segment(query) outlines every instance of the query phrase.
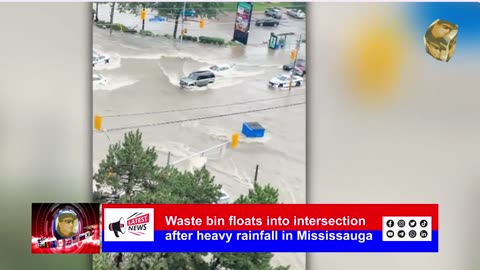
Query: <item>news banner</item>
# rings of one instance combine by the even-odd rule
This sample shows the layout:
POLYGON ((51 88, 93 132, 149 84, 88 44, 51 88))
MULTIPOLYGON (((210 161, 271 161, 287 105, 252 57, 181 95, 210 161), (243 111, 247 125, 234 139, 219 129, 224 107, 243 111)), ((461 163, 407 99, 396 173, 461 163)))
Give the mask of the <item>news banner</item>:
POLYGON ((102 252, 438 252, 439 235, 438 222, 438 204, 307 204, 286 204, 264 205, 242 204, 196 204, 192 205, 172 204, 102 204, 102 252))

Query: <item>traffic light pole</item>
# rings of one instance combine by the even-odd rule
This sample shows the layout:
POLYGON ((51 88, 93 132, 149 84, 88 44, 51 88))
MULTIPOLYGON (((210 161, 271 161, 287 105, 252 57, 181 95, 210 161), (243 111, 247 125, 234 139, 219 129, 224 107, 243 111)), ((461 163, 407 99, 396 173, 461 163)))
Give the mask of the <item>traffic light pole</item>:
POLYGON ((177 160, 173 162, 170 162, 171 156, 170 152, 168 153, 167 166, 174 165, 197 156, 199 156, 204 157, 206 153, 212 150, 216 149, 220 149, 220 156, 224 156, 224 147, 236 148, 238 146, 239 140, 239 135, 240 134, 236 133, 232 135, 232 140, 227 142, 222 143, 199 152, 193 154, 187 157, 177 160))
POLYGON ((289 92, 291 92, 292 86, 293 77, 294 73, 294 70, 296 66, 296 62, 298 57, 298 53, 300 48, 301 40, 301 36, 300 34, 299 39, 297 42, 294 61, 293 60, 293 65, 290 78, 289 87, 289 92))
POLYGON ((145 8, 143 8, 142 15, 142 31, 146 30, 145 29, 145 16, 146 12, 145 8))

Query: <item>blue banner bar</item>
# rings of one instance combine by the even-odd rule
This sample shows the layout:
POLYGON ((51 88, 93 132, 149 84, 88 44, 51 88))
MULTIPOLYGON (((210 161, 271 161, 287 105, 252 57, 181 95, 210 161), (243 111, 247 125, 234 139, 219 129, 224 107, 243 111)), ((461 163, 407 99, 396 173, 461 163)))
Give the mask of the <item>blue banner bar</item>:
POLYGON ((270 231, 265 231, 262 235, 263 240, 241 240, 242 235, 245 237, 261 231, 197 231, 181 231, 187 239, 190 232, 190 240, 166 240, 168 236, 172 237, 172 231, 155 231, 154 236, 155 242, 114 242, 104 241, 102 232, 102 252, 438 252, 438 231, 433 231, 431 241, 382 241, 382 231, 310 231, 310 238, 313 235, 326 235, 328 239, 319 240, 305 239, 308 234, 295 231, 278 231, 275 239, 275 234, 270 231), (231 239, 226 237, 221 240, 202 240, 196 239, 200 236, 204 237, 207 233, 227 233, 231 235, 231 239), (291 240, 281 240, 289 233, 293 236, 291 240), (266 240, 266 237, 273 238, 273 240, 266 240), (240 239, 236 239, 239 235, 240 239))

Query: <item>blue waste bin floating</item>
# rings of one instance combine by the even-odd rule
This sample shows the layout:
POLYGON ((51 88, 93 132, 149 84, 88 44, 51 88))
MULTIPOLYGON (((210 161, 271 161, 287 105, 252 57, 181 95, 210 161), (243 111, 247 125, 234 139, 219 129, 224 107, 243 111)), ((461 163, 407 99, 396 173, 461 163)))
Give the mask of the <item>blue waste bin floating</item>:
POLYGON ((149 17, 149 22, 161 22, 166 21, 166 17, 154 16, 156 17, 150 18, 149 17))
POLYGON ((257 122, 245 122, 244 124, 243 122, 242 132, 245 136, 250 138, 254 137, 255 138, 264 137, 265 132, 265 128, 264 128, 257 122))

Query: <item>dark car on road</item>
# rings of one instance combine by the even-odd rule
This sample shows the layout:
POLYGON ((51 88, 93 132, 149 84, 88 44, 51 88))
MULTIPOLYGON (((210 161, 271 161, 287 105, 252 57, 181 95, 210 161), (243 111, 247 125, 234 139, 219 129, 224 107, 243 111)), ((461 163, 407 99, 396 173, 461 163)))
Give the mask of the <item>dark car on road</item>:
POLYGON ((275 27, 279 25, 280 24, 279 20, 271 18, 263 18, 265 19, 260 19, 256 20, 255 26, 273 26, 275 27))
POLYGON ((282 17, 282 11, 278 8, 267 8, 265 11, 265 15, 268 16, 272 17, 276 19, 281 19, 282 17))

